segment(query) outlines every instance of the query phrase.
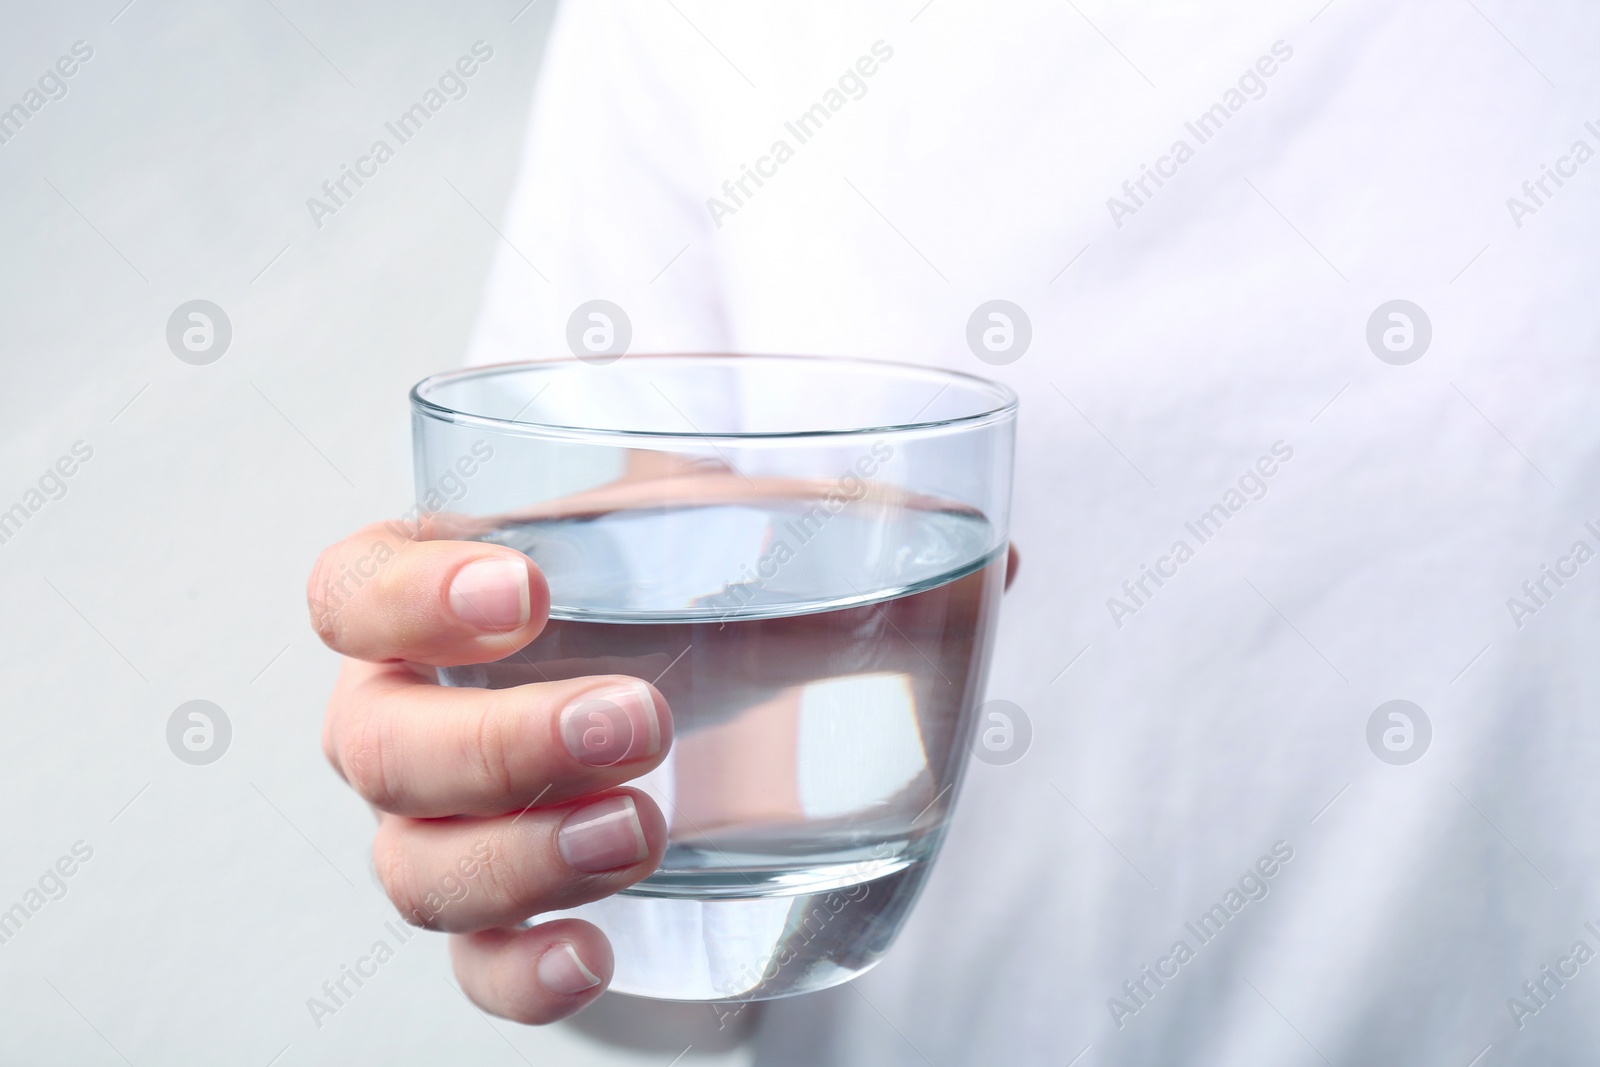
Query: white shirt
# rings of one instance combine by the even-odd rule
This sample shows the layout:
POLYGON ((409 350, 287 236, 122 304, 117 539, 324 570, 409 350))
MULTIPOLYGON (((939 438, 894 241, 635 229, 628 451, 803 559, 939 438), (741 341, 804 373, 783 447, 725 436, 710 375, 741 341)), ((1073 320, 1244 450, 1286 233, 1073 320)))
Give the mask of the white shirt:
POLYGON ((472 356, 476 362, 566 354, 566 319, 584 300, 613 300, 631 319, 631 351, 718 350, 867 355, 997 376, 1022 394, 1013 535, 1024 561, 1004 608, 989 695, 1025 709, 1034 739, 1019 763, 971 766, 943 854, 901 938, 882 966, 845 988, 768 1005, 754 1037, 759 1064, 1444 1064, 1570 1063, 1600 1047, 1600 967, 1574 946, 1600 950, 1597 617, 1600 537, 1595 399, 1600 337, 1600 98, 1592 55, 1600 10, 1573 0, 1528 11, 1505 3, 1262 5, 813 4, 786 8, 680 0, 563 5, 541 79, 523 168, 472 356), (1016 362, 991 367, 968 348, 968 317, 992 298, 1024 308, 1033 338, 1016 362), (1416 360, 1421 321, 1373 313, 1396 298, 1421 306, 1432 338, 1416 360), (1381 704, 1398 698, 1423 709, 1432 738, 1414 716, 1368 724, 1381 704), (1192 927, 1219 903, 1229 919, 1208 942, 1192 927))

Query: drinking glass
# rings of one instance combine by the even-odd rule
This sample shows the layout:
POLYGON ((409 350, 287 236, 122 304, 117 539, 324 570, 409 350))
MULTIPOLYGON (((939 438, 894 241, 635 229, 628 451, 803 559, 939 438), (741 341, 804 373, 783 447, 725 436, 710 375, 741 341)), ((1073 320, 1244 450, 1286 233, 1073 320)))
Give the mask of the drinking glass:
MULTIPOLYGON (((694 354, 506 364, 444 373, 421 381, 411 393, 419 506, 446 514, 449 535, 514 547, 539 565, 551 589, 550 621, 535 642, 497 663, 441 669, 443 685, 496 688, 596 674, 628 674, 654 683, 672 707, 675 740, 663 765, 634 782, 656 800, 669 825, 669 845, 658 871, 615 896, 562 913, 595 922, 615 946, 614 991, 659 999, 752 1001, 822 989, 861 974, 885 955, 932 867, 969 753, 1005 574, 1016 399, 1008 387, 963 374, 870 360, 694 354)), ((594 730, 628 730, 626 717, 596 714, 594 730)))

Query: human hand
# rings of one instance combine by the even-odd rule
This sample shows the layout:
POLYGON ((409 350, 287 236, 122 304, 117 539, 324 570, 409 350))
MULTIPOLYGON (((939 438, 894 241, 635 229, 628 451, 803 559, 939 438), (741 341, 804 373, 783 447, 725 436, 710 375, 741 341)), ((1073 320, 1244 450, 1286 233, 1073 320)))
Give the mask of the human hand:
POLYGON ((640 880, 657 868, 667 844, 667 823, 648 795, 621 785, 661 763, 672 741, 672 715, 659 691, 639 679, 615 675, 533 683, 500 690, 449 688, 436 684, 432 667, 493 662, 529 644, 544 627, 550 602, 545 578, 530 560, 511 549, 475 542, 427 539, 450 533, 426 521, 417 538, 403 536, 390 524, 369 526, 322 552, 306 589, 314 627, 327 646, 345 657, 327 709, 321 741, 331 765, 379 815, 372 855, 379 880, 405 920, 450 934, 455 973, 466 995, 487 1011, 524 1023, 546 1024, 577 1012, 600 995, 613 975, 613 953, 604 935, 590 923, 566 918, 520 930, 515 924, 532 915, 597 900, 640 880))

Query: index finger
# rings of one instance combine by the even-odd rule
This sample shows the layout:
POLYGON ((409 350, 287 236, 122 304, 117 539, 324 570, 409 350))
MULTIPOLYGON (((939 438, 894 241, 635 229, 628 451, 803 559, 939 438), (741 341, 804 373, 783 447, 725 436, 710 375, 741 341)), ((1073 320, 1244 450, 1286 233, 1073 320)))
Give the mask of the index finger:
POLYGON ((392 524, 373 524, 323 551, 307 582, 307 598, 314 629, 330 648, 347 656, 370 661, 404 660, 438 666, 484 663, 505 657, 533 640, 543 628, 549 609, 549 589, 541 572, 526 556, 509 548, 471 541, 415 540, 392 524))

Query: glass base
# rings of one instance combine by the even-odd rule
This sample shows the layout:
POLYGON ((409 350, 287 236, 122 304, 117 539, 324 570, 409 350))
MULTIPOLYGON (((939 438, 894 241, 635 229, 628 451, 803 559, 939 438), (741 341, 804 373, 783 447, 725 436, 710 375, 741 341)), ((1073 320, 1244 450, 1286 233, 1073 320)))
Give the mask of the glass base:
POLYGON ((612 942, 616 963, 610 992, 661 1000, 740 1003, 781 998, 821 990, 846 982, 870 969, 883 958, 924 880, 927 862, 898 863, 887 873, 825 890, 707 898, 653 889, 648 880, 611 897, 560 914, 594 923, 612 942))

